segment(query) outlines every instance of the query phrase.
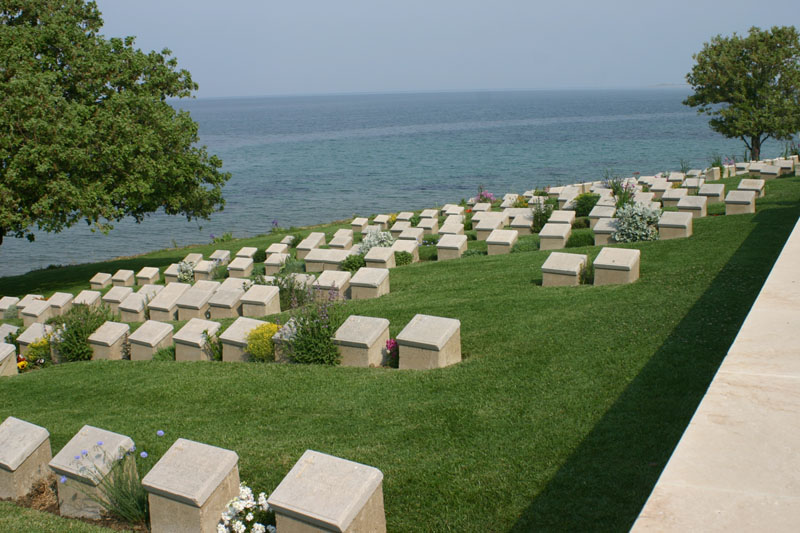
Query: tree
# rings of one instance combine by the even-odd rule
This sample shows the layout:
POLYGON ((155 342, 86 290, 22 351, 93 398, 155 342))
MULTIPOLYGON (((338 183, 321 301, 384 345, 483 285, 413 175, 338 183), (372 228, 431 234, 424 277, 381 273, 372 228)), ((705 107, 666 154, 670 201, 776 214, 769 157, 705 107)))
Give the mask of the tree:
POLYGON ((796 27, 773 27, 770 31, 752 27, 747 36, 740 36, 735 33, 730 37, 716 36, 694 57, 696 63, 686 78, 694 91, 683 103, 698 108, 698 112, 711 115, 710 124, 711 128, 727 137, 741 138, 749 151, 751 159, 760 160, 762 143, 769 138, 787 139, 800 130, 800 43, 796 27))
POLYGON ((179 69, 169 50, 146 53, 134 47, 134 37, 108 39, 98 33, 103 23, 96 3, 79 0, 0 0, 0 244, 5 235, 33 239, 33 229, 56 233, 83 220, 94 227, 107 232, 115 221, 132 216, 137 222, 160 209, 171 215, 183 215, 190 219, 207 217, 224 206, 221 188, 231 175, 220 172, 221 160, 207 153, 206 146, 198 146, 198 127, 187 112, 173 110, 166 99, 189 97, 197 87, 187 70, 179 69))

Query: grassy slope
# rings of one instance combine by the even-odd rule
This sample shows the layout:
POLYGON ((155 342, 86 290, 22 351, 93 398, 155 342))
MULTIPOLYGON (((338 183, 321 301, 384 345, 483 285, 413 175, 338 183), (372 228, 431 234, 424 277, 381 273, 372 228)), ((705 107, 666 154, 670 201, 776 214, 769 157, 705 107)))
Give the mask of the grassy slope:
MULTIPOLYGON (((630 527, 726 352, 800 212, 800 178, 768 182, 768 197, 760 201, 758 214, 696 220, 692 239, 636 244, 642 251, 641 281, 630 286, 542 288, 540 268, 549 253, 534 252, 401 267, 392 271, 392 293, 382 299, 347 303, 349 312, 390 318, 394 336, 416 312, 461 318, 464 363, 430 372, 245 364, 150 362, 90 362, 65 365, 0 381, 0 419, 13 415, 47 427, 56 451, 85 423, 131 435, 141 448, 160 447, 152 433, 163 427, 171 440, 179 436, 237 450, 242 478, 258 490, 272 490, 307 447, 375 466, 383 470, 387 521, 392 531, 622 530, 630 527)), ((72 286, 72 277, 62 285, 39 277, 35 282, 52 289, 72 286)), ((162 252, 169 263, 187 251, 162 252)), ((594 257, 600 248, 571 249, 594 257)), ((96 266, 80 273, 83 285, 96 266)), ((0 281, 0 295, 8 286, 8 279, 0 281)))

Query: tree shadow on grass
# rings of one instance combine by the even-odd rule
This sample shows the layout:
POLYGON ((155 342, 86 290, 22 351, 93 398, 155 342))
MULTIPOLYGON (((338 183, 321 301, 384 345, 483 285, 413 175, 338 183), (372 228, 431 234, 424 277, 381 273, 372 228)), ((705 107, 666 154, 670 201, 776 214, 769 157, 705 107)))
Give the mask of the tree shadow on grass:
POLYGON ((754 218, 755 227, 702 296, 673 331, 668 338, 542 491, 522 513, 511 531, 626 531, 630 529, 689 422, 796 222, 800 209, 794 203, 791 209, 779 208, 761 211, 754 218))

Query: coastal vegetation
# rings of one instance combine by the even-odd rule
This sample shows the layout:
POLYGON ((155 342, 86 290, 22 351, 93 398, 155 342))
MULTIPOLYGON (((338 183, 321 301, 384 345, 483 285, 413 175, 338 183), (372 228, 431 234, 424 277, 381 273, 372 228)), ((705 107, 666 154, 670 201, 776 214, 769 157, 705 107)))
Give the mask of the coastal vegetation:
MULTIPOLYGON (((0 419, 14 415, 49 429, 54 451, 62 447, 84 423, 138 437, 137 448, 151 450, 162 444, 155 430, 237 451, 242 479, 255 491, 270 493, 306 449, 313 449, 377 467, 383 472, 386 513, 389 531, 438 531, 625 530, 632 524, 727 351, 800 213, 800 177, 771 179, 754 215, 724 216, 723 204, 710 204, 708 217, 696 219, 692 238, 616 245, 642 251, 641 278, 635 284, 614 286, 542 287, 541 267, 550 252, 537 250, 538 236, 522 236, 517 254, 485 256, 486 242, 469 240, 470 256, 457 261, 423 261, 391 269, 391 293, 373 300, 348 301, 341 306, 344 313, 388 318, 391 338, 418 312, 460 319, 464 362, 441 370, 421 371, 310 365, 211 362, 177 363, 168 356, 152 361, 86 361, 55 365, 0 381, 0 419)), ((61 267, 0 279, 0 294, 78 292, 95 272, 169 265, 191 252, 209 254, 215 249, 265 248, 290 233, 280 231, 266 236, 170 250, 102 263, 61 267)), ((101 530, 1 502, 0 529, 36 531, 97 531, 101 530)), ((329 234, 350 224, 344 221, 319 227, 290 230, 299 237, 318 230, 329 234)), ((601 248, 584 243, 571 250, 595 258, 601 248)), ((742 176, 719 180, 732 191, 742 176)), ((265 318, 272 323, 287 321, 287 312, 265 318)), ((420 258, 432 258, 436 247, 425 246, 420 258)), ((589 229, 575 229, 573 234, 590 235, 589 229)))
POLYGON ((684 102, 687 106, 698 107, 698 112, 710 115, 710 127, 729 138, 741 138, 748 151, 747 158, 760 161, 762 144, 769 138, 789 141, 800 129, 800 37, 795 26, 776 27, 766 31, 753 26, 747 36, 733 35, 729 37, 718 35, 705 44, 702 50, 693 56, 696 63, 686 78, 694 92, 684 102))
POLYGON ((221 160, 199 145, 198 126, 186 111, 176 111, 165 99, 189 97, 197 87, 189 72, 180 68, 169 50, 145 52, 134 47, 134 38, 107 38, 99 33, 103 23, 96 3, 79 0, 38 0, 27 2, 4 2, 0 11, 0 132, 0 245, 6 236, 34 238, 34 231, 57 232, 84 221, 95 229, 107 232, 114 222, 129 217, 139 222, 155 211, 194 218, 206 218, 224 205, 221 188, 231 175, 220 171, 221 160))

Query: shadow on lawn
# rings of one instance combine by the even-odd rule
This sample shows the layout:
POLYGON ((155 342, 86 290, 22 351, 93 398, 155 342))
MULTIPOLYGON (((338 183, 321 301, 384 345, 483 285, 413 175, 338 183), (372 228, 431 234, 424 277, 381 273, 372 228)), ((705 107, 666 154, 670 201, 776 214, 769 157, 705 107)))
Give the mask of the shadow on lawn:
POLYGON ((761 211, 754 217, 755 227, 694 306, 543 490, 522 513, 511 531, 627 531, 633 524, 731 344, 800 214, 799 205, 793 204, 792 209, 780 208, 761 211))

